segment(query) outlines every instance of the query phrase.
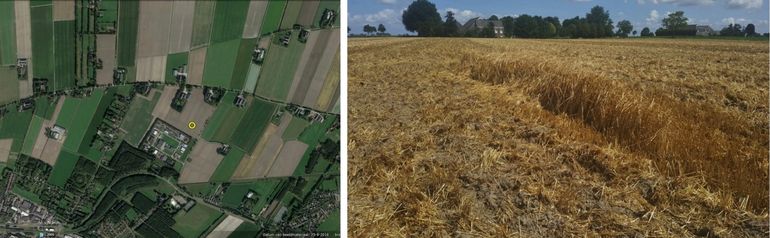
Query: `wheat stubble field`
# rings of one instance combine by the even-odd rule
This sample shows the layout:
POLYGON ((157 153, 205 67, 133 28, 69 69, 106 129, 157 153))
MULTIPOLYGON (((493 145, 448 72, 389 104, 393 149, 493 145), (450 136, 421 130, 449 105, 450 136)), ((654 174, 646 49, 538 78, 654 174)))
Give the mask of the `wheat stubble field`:
POLYGON ((704 40, 561 40, 392 38, 388 39, 352 39, 349 44, 349 234, 355 237, 406 236, 671 236, 767 237, 768 233, 768 42, 704 40))

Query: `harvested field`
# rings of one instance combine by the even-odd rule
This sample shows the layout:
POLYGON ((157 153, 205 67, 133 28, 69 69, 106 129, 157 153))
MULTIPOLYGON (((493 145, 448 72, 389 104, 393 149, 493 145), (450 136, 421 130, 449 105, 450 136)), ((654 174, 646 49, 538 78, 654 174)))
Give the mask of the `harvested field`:
POLYGON ((249 5, 247 17, 246 17, 243 31, 242 38, 257 38, 260 34, 260 29, 265 12, 267 7, 268 1, 251 0, 249 5))
POLYGON ((136 58, 136 77, 135 82, 163 82, 165 73, 167 59, 167 55, 163 55, 159 56, 153 56, 141 58, 136 58))
POLYGON ((13 139, 11 138, 7 138, 9 139, 0 139, 0 163, 7 163, 11 150, 12 145, 13 143, 13 139))
MULTIPOLYGON (((17 57, 21 58, 32 58, 31 22, 30 13, 31 15, 30 1, 13 1, 14 5, 14 9, 16 50, 17 57)), ((19 82, 19 97, 22 98, 33 95, 32 84, 33 77, 28 77, 28 80, 19 82)), ((35 61, 34 59, 30 59, 28 63, 28 75, 34 75, 34 65, 35 61)))
POLYGON ((140 58, 167 55, 170 43, 169 38, 172 32, 171 26, 173 1, 139 1, 139 15, 137 27, 136 56, 138 62, 140 58))
POLYGON ((280 125, 268 124, 258 141, 250 155, 241 160, 240 165, 231 178, 236 179, 263 178, 267 176, 274 162, 277 158, 283 146, 284 142, 282 135, 291 122, 292 117, 288 115, 285 115, 281 117, 280 125))
POLYGON ((295 23, 305 26, 311 26, 314 24, 314 20, 315 14, 321 2, 322 1, 304 1, 300 10, 299 15, 296 21, 298 21, 295 23))
POLYGON ((201 47, 191 51, 189 55, 188 63, 188 83, 194 85, 202 85, 203 79, 203 75, 206 59, 207 47, 201 47))
POLYGON ((105 85, 113 83, 113 70, 116 66, 116 36, 113 34, 101 34, 96 36, 97 57, 103 61, 103 66, 101 70, 97 70, 96 80, 98 85, 105 85))
POLYGON ((53 21, 68 20, 75 20, 75 0, 56 0, 52 1, 53 7, 53 21))
POLYGON ((338 64, 339 60, 335 61, 336 58, 331 55, 335 55, 339 48, 339 43, 340 39, 339 34, 339 29, 330 30, 331 37, 326 38, 326 45, 320 45, 325 50, 318 56, 311 54, 311 60, 308 64, 315 65, 315 71, 312 75, 312 80, 305 91, 304 100, 300 103, 305 106, 311 107, 315 106, 330 69, 335 62, 338 64))
POLYGON ((768 47, 766 42, 641 39, 616 40, 398 39, 351 40, 349 46, 349 232, 353 236, 519 236, 529 237, 582 236, 595 237, 676 236, 767 236, 768 159, 768 47))
POLYGON ((302 158, 308 148, 307 144, 298 141, 292 140, 294 141, 287 141, 283 146, 275 161, 273 163, 267 176, 268 177, 276 177, 291 176, 295 170, 299 162, 302 158))
POLYGON ((208 45, 211 33, 212 27, 212 23, 214 16, 216 4, 216 1, 195 1, 195 8, 193 18, 193 26, 191 40, 191 48, 196 48, 202 46, 208 45))
POLYGON ((289 29, 293 27, 293 25, 297 23, 297 19, 301 9, 303 6, 304 2, 302 1, 288 1, 285 8, 281 22, 280 29, 289 29))
POLYGON ((173 1, 171 22, 169 36, 169 44, 168 53, 172 54, 189 51, 193 28, 193 19, 195 7, 195 1, 176 0, 173 1))
MULTIPOLYGON (((313 107, 319 110, 330 111, 334 111, 335 103, 338 102, 340 95, 340 79, 341 75, 340 66, 339 60, 335 60, 331 67, 331 69, 329 70, 316 103, 313 107)), ((335 59, 340 59, 340 51, 338 50, 336 54, 335 59)))
POLYGON ((190 154, 189 160, 182 169, 179 179, 179 184, 195 183, 208 182, 210 178, 215 171, 218 165, 224 157, 216 152, 216 148, 221 145, 218 143, 214 143, 203 140, 198 140, 192 150, 190 154))
POLYGON ((227 237, 243 223, 243 220, 235 216, 229 215, 210 233, 205 237, 210 238, 225 238, 227 237))

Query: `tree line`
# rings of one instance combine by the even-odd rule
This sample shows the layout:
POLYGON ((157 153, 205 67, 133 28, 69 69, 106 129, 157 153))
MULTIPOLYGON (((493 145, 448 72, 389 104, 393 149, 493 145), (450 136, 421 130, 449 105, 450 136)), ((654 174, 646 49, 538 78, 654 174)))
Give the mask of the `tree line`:
MULTIPOLYGON (((442 18, 434 4, 427 0, 415 0, 402 12, 402 22, 406 30, 410 32, 416 32, 419 37, 500 37, 494 30, 496 26, 492 22, 498 22, 502 25, 504 37, 530 38, 587 38, 626 37, 637 34, 631 22, 623 19, 615 24, 611 18, 609 12, 599 5, 592 7, 584 17, 579 16, 561 21, 557 16, 541 16, 524 14, 517 17, 509 16, 500 17, 493 15, 489 17, 486 25, 479 28, 474 27, 463 30, 461 24, 456 20, 452 11, 448 11, 442 18)), ((695 35, 696 29, 688 25, 688 19, 682 10, 670 14, 662 20, 661 27, 653 32, 647 27, 641 30, 640 36, 645 37, 656 36, 670 36, 695 35)), ((757 36, 753 23, 743 28, 738 24, 731 24, 720 31, 720 35, 731 36, 757 36)), ((378 29, 366 25, 364 31, 370 34, 378 29)))

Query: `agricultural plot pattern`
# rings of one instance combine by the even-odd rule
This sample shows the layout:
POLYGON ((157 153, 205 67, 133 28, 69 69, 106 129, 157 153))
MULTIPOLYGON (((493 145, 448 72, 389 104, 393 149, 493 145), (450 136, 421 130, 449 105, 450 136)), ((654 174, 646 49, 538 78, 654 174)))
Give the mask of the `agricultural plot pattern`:
POLYGON ((356 128, 349 135, 349 231, 351 236, 484 237, 510 236, 533 237, 684 237, 701 236, 724 237, 761 237, 767 235, 768 159, 768 42, 717 40, 633 39, 579 40, 463 39, 397 39, 353 40, 349 41, 349 102, 349 128, 356 128))
POLYGON ((0 185, 0 222, 13 225, 1 231, 19 237, 182 237, 257 237, 287 233, 339 234, 339 149, 339 1, 171 1, 43 0, 39 1, 0 1, 0 185))

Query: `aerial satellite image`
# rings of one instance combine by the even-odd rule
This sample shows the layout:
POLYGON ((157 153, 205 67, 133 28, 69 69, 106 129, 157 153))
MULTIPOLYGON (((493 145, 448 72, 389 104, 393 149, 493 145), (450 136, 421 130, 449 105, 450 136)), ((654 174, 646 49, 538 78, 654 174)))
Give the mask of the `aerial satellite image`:
POLYGON ((340 1, 125 1, 103 0, 40 0, 36 1, 0 1, 0 187, 0 237, 248 237, 290 235, 338 236, 340 232, 340 1))

